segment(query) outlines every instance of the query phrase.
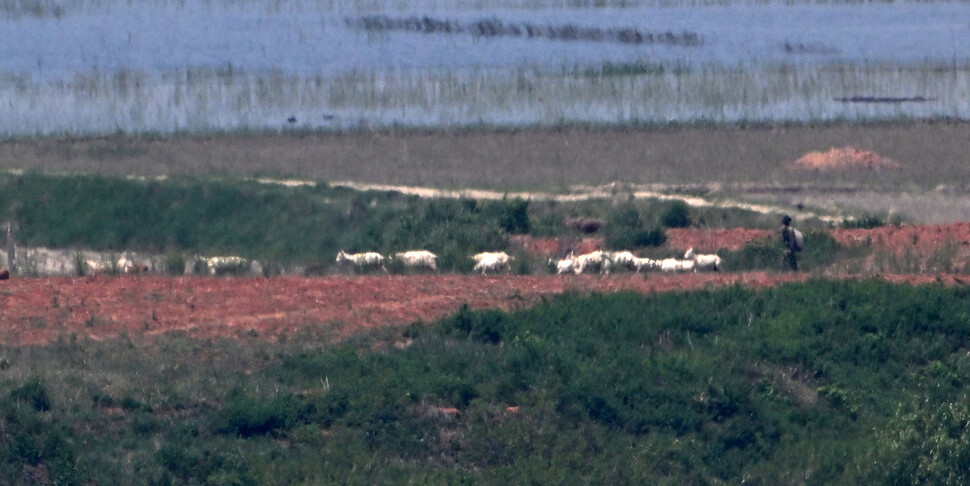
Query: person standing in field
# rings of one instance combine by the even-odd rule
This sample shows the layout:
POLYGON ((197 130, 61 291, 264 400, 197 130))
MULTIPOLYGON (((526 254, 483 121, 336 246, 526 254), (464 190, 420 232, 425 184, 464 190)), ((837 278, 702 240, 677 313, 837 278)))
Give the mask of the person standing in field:
POLYGON ((798 271, 797 253, 803 249, 803 238, 801 232, 791 226, 792 218, 787 214, 782 217, 782 225, 779 231, 781 235, 783 243, 785 247, 785 257, 789 265, 793 271, 798 271))

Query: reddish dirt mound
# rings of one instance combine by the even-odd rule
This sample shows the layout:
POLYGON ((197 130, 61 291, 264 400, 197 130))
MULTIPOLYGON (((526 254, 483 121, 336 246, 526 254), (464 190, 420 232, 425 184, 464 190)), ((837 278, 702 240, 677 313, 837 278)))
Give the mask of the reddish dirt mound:
POLYGON ((794 169, 817 170, 841 170, 845 169, 880 170, 898 169, 902 166, 895 161, 882 157, 871 151, 865 151, 850 147, 832 148, 826 152, 811 152, 798 159, 789 166, 794 169))
POLYGON ((25 278, 6 281, 0 288, 0 315, 4 324, 0 332, 0 342, 8 344, 41 344, 72 335, 100 340, 126 335, 139 341, 163 333, 180 332, 197 337, 254 335, 274 337, 314 326, 334 330, 338 338, 363 329, 437 319, 455 311, 465 303, 474 308, 517 308, 535 303, 541 296, 566 292, 615 291, 627 289, 644 293, 735 284, 765 286, 806 277, 792 274, 695 274, 677 275, 619 275, 603 278, 592 276, 503 276, 485 277, 469 275, 367 276, 344 276, 313 278, 179 278, 148 276, 99 276, 95 278, 25 278))

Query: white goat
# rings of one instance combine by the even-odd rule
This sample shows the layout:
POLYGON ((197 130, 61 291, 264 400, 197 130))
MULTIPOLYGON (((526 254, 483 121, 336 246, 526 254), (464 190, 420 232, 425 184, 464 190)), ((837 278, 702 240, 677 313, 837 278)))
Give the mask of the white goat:
POLYGON ((643 271, 648 270, 660 269, 660 261, 649 258, 635 258, 633 262, 633 268, 636 273, 643 271))
POLYGON ((635 264, 637 257, 629 251, 617 251, 608 253, 607 255, 611 260, 614 267, 623 267, 633 271, 637 268, 635 264))
POLYGON ((576 266, 574 270, 577 275, 590 271, 597 271, 603 274, 609 274, 612 263, 607 253, 602 251, 593 251, 593 252, 575 257, 576 266))
POLYGON ((476 263, 472 270, 475 272, 480 272, 484 275, 489 271, 497 272, 503 270, 511 270, 510 261, 514 258, 503 252, 482 252, 471 257, 476 263))
POLYGON ((127 256, 123 256, 116 262, 116 269, 121 272, 126 274, 148 272, 148 265, 141 263, 137 263, 133 260, 126 257, 127 256))
POLYGON ((708 270, 719 271, 722 266, 722 259, 716 254, 696 254, 691 246, 687 251, 684 256, 685 259, 694 261, 695 265, 695 270, 708 270))
POLYGON ((242 272, 249 263, 249 261, 239 256, 215 256, 205 260, 208 271, 210 275, 217 275, 231 273, 237 273, 242 272))
POLYGON ((660 261, 660 271, 670 273, 679 272, 687 272, 695 270, 695 262, 692 260, 681 260, 673 258, 667 258, 660 261))
POLYGON ((574 255, 571 253, 565 258, 557 261, 553 260, 550 260, 550 264, 556 264, 556 275, 563 275, 569 273, 574 273, 576 266, 576 260, 574 255))
POLYGON ((407 268, 414 268, 425 267, 434 271, 438 271, 436 263, 437 255, 429 251, 423 250, 412 250, 414 251, 398 252, 393 254, 393 258, 403 263, 407 268))
POLYGON ((100 262, 95 260, 87 259, 85 261, 86 269, 86 273, 92 275, 98 275, 104 272, 105 268, 104 264, 100 262))
POLYGON ((386 270, 384 262, 386 257, 376 252, 368 252, 349 254, 342 250, 340 250, 337 255, 335 260, 337 264, 346 263, 350 263, 354 266, 362 269, 368 267, 377 267, 386 270))

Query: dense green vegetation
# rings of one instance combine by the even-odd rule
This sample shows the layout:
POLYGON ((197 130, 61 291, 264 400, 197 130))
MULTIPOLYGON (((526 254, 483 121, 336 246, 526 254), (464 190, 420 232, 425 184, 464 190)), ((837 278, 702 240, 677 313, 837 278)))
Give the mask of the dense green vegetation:
MULTIPOLYGON (((480 251, 508 250, 510 234, 575 237, 588 236, 562 226, 563 218, 586 215, 607 222, 603 232, 609 246, 624 249, 663 244, 665 227, 696 225, 722 226, 726 224, 764 226, 769 220, 765 216, 739 210, 689 208, 681 202, 650 200, 625 201, 595 200, 573 203, 533 202, 517 199, 482 201, 467 199, 423 199, 394 192, 362 192, 322 185, 293 187, 235 179, 183 178, 144 180, 97 175, 53 176, 36 173, 0 176, 0 216, 18 221, 20 245, 119 252, 127 250, 179 256, 233 254, 271 262, 296 263, 324 268, 331 266, 337 250, 390 252, 421 248, 438 252, 440 269, 466 271, 472 267, 468 255, 480 251)), ((182 268, 177 257, 173 268, 182 268)))
POLYGON ((47 481, 59 484, 260 484, 512 483, 520 484, 966 484, 968 398, 970 289, 959 287, 895 285, 869 280, 848 282, 814 281, 761 290, 739 288, 653 295, 566 295, 516 313, 461 311, 446 320, 363 336, 337 345, 311 331, 274 342, 249 335, 226 341, 199 341, 170 336, 154 343, 62 341, 48 347, 0 347, 0 475, 19 485, 47 481))

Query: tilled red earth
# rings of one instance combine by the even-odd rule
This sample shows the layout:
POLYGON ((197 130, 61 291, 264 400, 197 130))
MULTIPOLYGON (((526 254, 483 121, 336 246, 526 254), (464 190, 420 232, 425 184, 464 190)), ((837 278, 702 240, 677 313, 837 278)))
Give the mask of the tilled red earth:
MULTIPOLYGON (((645 293, 704 288, 738 284, 757 288, 807 278, 807 274, 750 272, 741 274, 717 273, 590 276, 371 275, 357 276, 245 278, 122 276, 22 278, 0 281, 0 343, 16 345, 48 343, 69 336, 109 339, 125 336, 138 340, 176 331, 202 338, 245 335, 271 337, 292 333, 313 326, 334 330, 339 338, 363 329, 404 325, 420 320, 426 321, 449 315, 465 304, 471 307, 511 309, 531 305, 542 296, 570 292, 607 292, 629 290, 645 293)), ((958 249, 960 256, 970 247, 970 224, 878 228, 871 230, 833 230, 833 236, 841 242, 865 244, 884 251, 932 251, 946 244, 958 249)), ((772 236, 771 231, 743 230, 671 230, 669 244, 674 249, 692 245, 704 251, 772 236)), ((953 276, 921 275, 889 275, 887 280, 916 283, 940 281, 947 283, 961 282, 953 276)))
POLYGON ((242 335, 277 336, 315 325, 336 330, 338 338, 362 329, 384 326, 404 325, 420 320, 427 321, 453 313, 465 303, 474 308, 516 308, 532 304, 542 296, 568 292, 608 292, 626 289, 644 293, 736 284, 759 287, 806 277, 802 275, 753 273, 743 274, 702 273, 678 275, 555 276, 401 275, 253 278, 174 277, 146 276, 100 276, 93 278, 27 278, 5 281, 0 288, 0 342, 8 344, 40 344, 71 336, 109 339, 124 335, 136 340, 174 331, 197 337, 237 336, 242 335))

